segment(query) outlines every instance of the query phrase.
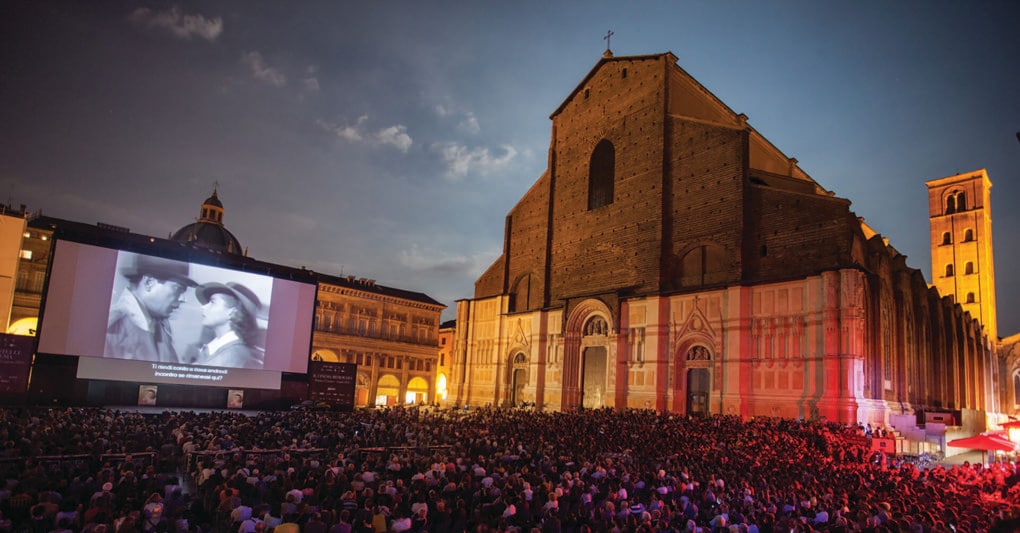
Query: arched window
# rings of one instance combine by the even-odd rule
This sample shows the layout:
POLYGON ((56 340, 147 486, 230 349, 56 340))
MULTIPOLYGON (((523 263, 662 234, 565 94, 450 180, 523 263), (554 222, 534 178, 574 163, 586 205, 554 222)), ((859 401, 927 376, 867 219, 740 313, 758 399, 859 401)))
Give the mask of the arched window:
POLYGON ((952 239, 951 234, 950 232, 945 232, 943 233, 942 244, 944 245, 948 245, 952 243, 952 239))
POLYGON ((518 279, 512 288, 509 295, 508 312, 515 312, 527 310, 531 307, 529 296, 530 296, 530 283, 531 279, 530 274, 525 274, 518 279))
POLYGON ((964 242, 970 242, 974 240, 974 234, 972 229, 966 229, 965 231, 964 242))
POLYGON ((971 303, 975 303, 975 295, 973 292, 969 292, 966 296, 966 303, 970 304, 971 303))
POLYGON ((954 269, 953 264, 947 264, 945 268, 945 277, 950 277, 954 276, 954 269))
POLYGON ((965 275, 969 275, 974 273, 974 266, 973 262, 966 262, 965 265, 965 275))
POLYGON ((1018 372, 1013 374, 1014 399, 1014 405, 1020 405, 1020 372, 1018 372))
POLYGON ((696 247, 689 251, 681 260, 679 286, 687 287, 718 283, 726 280, 726 271, 727 261, 724 249, 715 245, 709 244, 696 247))
POLYGON ((615 162, 615 148, 610 141, 604 139, 596 145, 590 160, 589 175, 588 209, 591 210, 611 204, 614 200, 615 162))
POLYGON ((952 214, 958 212, 962 212, 967 209, 966 194, 965 192, 952 191, 946 198, 946 207, 945 214, 952 214))

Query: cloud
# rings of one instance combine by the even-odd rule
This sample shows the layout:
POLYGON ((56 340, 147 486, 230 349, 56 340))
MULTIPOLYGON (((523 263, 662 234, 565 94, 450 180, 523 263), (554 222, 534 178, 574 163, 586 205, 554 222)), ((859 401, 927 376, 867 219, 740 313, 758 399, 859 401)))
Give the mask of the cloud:
POLYGON ((447 176, 456 179, 462 178, 470 174, 475 174, 483 176, 506 167, 518 154, 517 150, 511 146, 505 145, 501 146, 502 154, 498 155, 491 154, 488 148, 470 148, 456 143, 434 144, 434 149, 438 151, 447 167, 447 176))
POLYGON ((376 133, 376 138, 380 143, 394 146, 402 152, 407 153, 413 142, 411 138, 406 132, 406 126, 400 125, 396 125, 382 129, 376 133))
POLYGON ((320 119, 315 122, 324 130, 350 142, 364 142, 375 145, 394 147, 406 154, 413 143, 413 139, 407 132, 407 127, 399 124, 383 128, 374 132, 369 131, 365 126, 369 116, 364 115, 359 117, 355 125, 338 125, 320 119))
POLYGON ((158 12, 148 8, 141 7, 134 10, 129 17, 130 21, 140 26, 163 29, 169 31, 178 38, 189 40, 194 37, 201 38, 212 42, 222 33, 223 27, 222 19, 218 17, 208 19, 198 14, 194 15, 182 14, 176 6, 167 11, 158 12))
POLYGON ((318 68, 312 64, 306 68, 305 75, 302 81, 306 90, 313 92, 317 92, 321 89, 317 77, 318 68))
POLYGON ((480 133, 480 126, 476 115, 470 111, 464 112, 456 110, 438 103, 433 109, 436 115, 441 118, 446 118, 458 116, 462 117, 457 126, 459 129, 473 135, 480 133))
POLYGON ((401 250, 399 259, 402 266, 416 272, 428 272, 446 275, 454 275, 468 279, 478 278, 497 256, 499 252, 481 252, 470 255, 449 255, 445 254, 427 255, 417 244, 413 244, 410 249, 401 250))
POLYGON ((242 62, 250 68, 252 73, 255 78, 275 86, 280 87, 286 85, 287 79, 282 73, 266 64, 261 54, 255 50, 242 55, 242 62))
POLYGON ((478 134, 480 131, 480 127, 476 116, 471 112, 465 113, 465 118, 459 123, 458 127, 462 130, 467 132, 471 134, 478 134))

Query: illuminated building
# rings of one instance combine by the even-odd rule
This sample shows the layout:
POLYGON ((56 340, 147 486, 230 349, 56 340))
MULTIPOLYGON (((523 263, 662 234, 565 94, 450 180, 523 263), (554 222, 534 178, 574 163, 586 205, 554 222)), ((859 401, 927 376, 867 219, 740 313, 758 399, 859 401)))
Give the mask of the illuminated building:
POLYGON ((988 337, 997 340, 997 329, 990 193, 992 185, 985 169, 927 181, 929 204, 933 285, 944 295, 951 297, 973 316, 980 320, 988 337))
POLYGON ((913 420, 924 412, 946 412, 962 426, 983 429, 987 416, 1000 410, 994 388, 999 372, 993 343, 980 321, 926 283, 920 271, 907 265, 904 256, 850 210, 850 202, 823 188, 784 153, 676 64, 672 53, 615 58, 608 51, 553 113, 547 169, 505 217, 503 254, 476 280, 474 298, 459 302, 449 401, 457 404, 508 405, 534 401, 540 409, 648 408, 679 413, 820 418, 848 422, 887 423, 894 418, 913 420))
POLYGON ((349 276, 344 278, 319 274, 318 302, 312 345, 312 360, 354 363, 358 366, 355 406, 415 404, 434 402, 436 397, 436 372, 439 319, 444 306, 424 294, 378 285, 374 280, 349 276))
POLYGON ((437 362, 436 381, 436 401, 441 405, 449 405, 449 393, 450 375, 453 349, 456 336, 456 322, 451 320, 440 324, 439 333, 439 353, 437 362))

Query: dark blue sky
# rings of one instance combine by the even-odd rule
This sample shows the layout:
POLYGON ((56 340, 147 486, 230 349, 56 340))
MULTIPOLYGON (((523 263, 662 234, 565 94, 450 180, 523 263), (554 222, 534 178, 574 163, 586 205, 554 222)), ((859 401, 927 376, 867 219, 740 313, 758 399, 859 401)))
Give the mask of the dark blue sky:
POLYGON ((0 189, 2 199, 62 218, 127 226, 134 232, 164 236, 196 218, 200 204, 218 182, 227 225, 259 260, 378 279, 378 283, 423 292, 449 305, 473 294, 473 280, 500 254, 504 216, 545 169, 552 113, 601 56, 609 28, 615 56, 674 52, 680 65, 788 155, 824 187, 853 202, 852 208, 931 279, 925 181, 987 167, 992 183, 1000 336, 1020 332, 1020 277, 1010 266, 1020 262, 1020 182, 1020 3, 911 1, 525 2, 253 2, 237 0, 169 3, 11 1, 0 4, 0 189))

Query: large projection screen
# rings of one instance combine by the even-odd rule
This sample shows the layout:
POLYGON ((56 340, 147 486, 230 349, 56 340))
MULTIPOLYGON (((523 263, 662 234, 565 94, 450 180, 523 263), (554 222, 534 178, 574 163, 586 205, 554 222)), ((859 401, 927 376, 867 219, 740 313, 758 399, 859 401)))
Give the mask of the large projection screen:
POLYGON ((242 388, 280 389, 281 372, 306 373, 317 285, 265 275, 58 239, 55 243, 39 330, 39 353, 78 356, 78 378, 242 388))

